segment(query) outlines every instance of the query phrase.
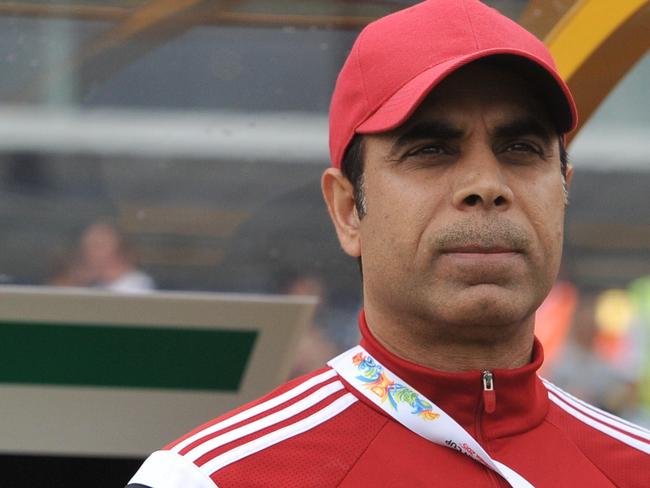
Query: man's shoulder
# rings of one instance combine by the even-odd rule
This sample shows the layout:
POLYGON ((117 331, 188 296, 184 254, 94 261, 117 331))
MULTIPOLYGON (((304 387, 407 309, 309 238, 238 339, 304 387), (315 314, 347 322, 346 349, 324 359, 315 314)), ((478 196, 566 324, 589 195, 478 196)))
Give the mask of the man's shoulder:
POLYGON ((317 394, 309 398, 315 399, 317 395, 326 397, 335 391, 343 389, 339 381, 337 385, 337 375, 333 369, 326 367, 288 381, 265 395, 225 413, 197 427, 180 438, 165 446, 164 450, 185 451, 186 447, 193 444, 200 439, 205 439, 205 435, 214 432, 221 432, 241 422, 252 422, 260 415, 274 413, 280 407, 286 407, 301 402, 306 397, 317 394))
POLYGON ((620 481, 618 486, 643 486, 644 482, 636 484, 625 480, 631 477, 647 476, 650 469, 650 430, 644 428, 600 409, 570 394, 548 381, 544 380, 550 402, 550 408, 546 419, 558 429, 595 465, 612 479, 620 481))
POLYGON ((158 488, 189 487, 239 486, 244 481, 250 486, 262 486, 270 480, 282 486, 292 486, 289 482, 296 479, 296 472, 293 468, 288 471, 287 460, 294 466, 303 466, 300 472, 307 476, 314 476, 309 471, 318 470, 318 477, 328 476, 333 480, 342 477, 384 422, 379 414, 373 412, 348 391, 333 369, 325 368, 286 383, 265 396, 200 426, 149 457, 130 483, 158 488), (328 466, 323 466, 322 459, 336 459, 328 466), (355 441, 349 442, 349 433, 358 437, 355 441))
POLYGON ((623 419, 586 402, 563 390, 547 380, 542 380, 548 391, 549 400, 552 406, 549 414, 550 420, 569 435, 575 437, 582 437, 591 442, 599 438, 608 438, 618 443, 622 448, 629 447, 650 455, 650 430, 623 419))

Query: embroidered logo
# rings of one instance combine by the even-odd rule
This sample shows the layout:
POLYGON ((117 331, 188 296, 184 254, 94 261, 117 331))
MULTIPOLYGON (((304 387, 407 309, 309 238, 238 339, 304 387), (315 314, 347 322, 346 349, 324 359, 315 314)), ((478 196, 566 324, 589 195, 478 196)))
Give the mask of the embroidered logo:
POLYGON ((409 405, 412 409, 411 414, 417 415, 424 420, 429 421, 438 419, 441 415, 432 410, 433 405, 414 391, 402 384, 392 380, 385 374, 381 365, 375 362, 373 358, 360 352, 352 356, 352 361, 362 375, 355 377, 364 383, 364 387, 368 389, 374 394, 379 397, 381 402, 388 400, 393 409, 397 411, 399 403, 409 405))

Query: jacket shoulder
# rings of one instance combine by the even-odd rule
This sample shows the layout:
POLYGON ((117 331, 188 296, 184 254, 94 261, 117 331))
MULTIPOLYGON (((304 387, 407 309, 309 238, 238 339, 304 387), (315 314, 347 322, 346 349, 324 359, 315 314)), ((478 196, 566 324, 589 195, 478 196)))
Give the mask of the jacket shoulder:
POLYGON ((594 465, 619 487, 637 487, 647 486, 647 477, 650 470, 650 430, 634 424, 602 410, 564 391, 547 380, 543 380, 548 392, 550 407, 547 420, 563 433, 590 461, 594 465))
POLYGON ((289 382, 263 397, 215 419, 195 429, 151 456, 130 482, 158 488, 193 487, 198 488, 240 486, 314 486, 314 478, 324 486, 332 486, 342 478, 384 423, 384 418, 367 407, 348 391, 332 368, 325 368, 289 382), (198 484, 192 485, 182 481, 177 484, 147 485, 149 479, 162 482, 153 474, 161 469, 156 459, 162 456, 168 466, 172 457, 183 477, 194 476, 198 484), (153 473, 147 478, 144 471, 153 473))
POLYGON ((297 402, 307 394, 320 390, 325 387, 324 393, 335 387, 326 387, 336 379, 336 372, 330 368, 326 367, 293 379, 279 386, 265 395, 225 413, 199 426, 167 445, 162 449, 177 452, 183 451, 187 446, 202 438, 207 434, 220 431, 228 428, 233 425, 274 409, 280 405, 297 402))

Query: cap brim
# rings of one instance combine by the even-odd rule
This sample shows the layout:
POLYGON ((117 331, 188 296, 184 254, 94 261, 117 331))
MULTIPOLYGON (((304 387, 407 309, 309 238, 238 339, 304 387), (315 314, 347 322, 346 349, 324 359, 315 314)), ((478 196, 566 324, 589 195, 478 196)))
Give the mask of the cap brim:
POLYGON ((476 60, 494 56, 512 57, 514 61, 513 66, 525 70, 532 70, 538 81, 542 81, 550 106, 551 115, 555 118, 558 129, 563 134, 571 131, 577 126, 577 110, 572 96, 568 87, 553 68, 549 66, 542 60, 524 51, 497 49, 490 49, 451 59, 425 70, 410 80, 392 95, 372 114, 356 127, 355 132, 361 134, 378 133, 388 131, 398 127, 408 119, 436 85, 449 75, 461 67, 476 60))

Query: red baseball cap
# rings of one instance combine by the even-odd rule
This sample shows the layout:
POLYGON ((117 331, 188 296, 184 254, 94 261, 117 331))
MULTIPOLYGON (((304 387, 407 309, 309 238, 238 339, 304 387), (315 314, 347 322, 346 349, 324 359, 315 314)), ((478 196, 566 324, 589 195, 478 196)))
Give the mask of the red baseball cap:
POLYGON ((346 148, 355 134, 381 133, 396 128, 406 121, 437 83, 459 68, 478 59, 494 56, 511 59, 513 68, 524 71, 537 91, 541 92, 561 134, 569 132, 577 126, 577 108, 568 87, 560 76, 550 53, 542 42, 515 22, 477 0, 428 0, 380 19, 367 25, 359 35, 338 77, 330 108, 330 151, 332 166, 340 167, 346 148))

